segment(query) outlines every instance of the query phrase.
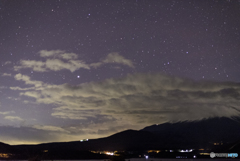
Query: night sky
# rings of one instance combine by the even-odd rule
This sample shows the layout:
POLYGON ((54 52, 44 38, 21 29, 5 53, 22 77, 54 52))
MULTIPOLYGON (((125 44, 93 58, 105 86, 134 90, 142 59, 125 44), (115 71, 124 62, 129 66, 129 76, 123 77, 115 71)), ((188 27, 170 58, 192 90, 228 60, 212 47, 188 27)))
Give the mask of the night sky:
POLYGON ((28 144, 58 141, 69 141, 105 137, 127 129, 133 129, 137 130, 153 124, 190 120, 199 120, 204 118, 225 116, 227 117, 240 115, 240 0, 234 0, 0 0, 0 134, 0 142, 11 144, 28 144))

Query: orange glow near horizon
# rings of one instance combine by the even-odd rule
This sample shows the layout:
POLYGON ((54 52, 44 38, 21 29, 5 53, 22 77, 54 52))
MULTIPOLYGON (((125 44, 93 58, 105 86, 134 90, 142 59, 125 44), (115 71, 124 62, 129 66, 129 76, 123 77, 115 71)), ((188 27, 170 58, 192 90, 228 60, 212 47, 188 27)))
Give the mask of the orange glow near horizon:
POLYGON ((0 153, 0 158, 9 158, 11 154, 7 153, 0 153))

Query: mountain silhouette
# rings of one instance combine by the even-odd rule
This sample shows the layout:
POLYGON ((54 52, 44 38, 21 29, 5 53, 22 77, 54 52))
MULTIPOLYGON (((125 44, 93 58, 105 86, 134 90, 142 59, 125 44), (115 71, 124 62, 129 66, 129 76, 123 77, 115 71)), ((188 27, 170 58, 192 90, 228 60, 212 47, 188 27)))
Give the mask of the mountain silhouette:
POLYGON ((213 149, 214 152, 221 151, 225 152, 233 150, 235 152, 240 150, 240 122, 238 117, 234 118, 227 118, 224 117, 220 118, 215 118, 205 119, 198 121, 188 121, 173 123, 165 123, 157 125, 148 126, 139 131, 135 130, 128 130, 117 133, 112 135, 108 137, 96 139, 92 139, 83 142, 79 141, 65 142, 45 143, 36 145, 17 145, 11 146, 6 144, 0 143, 0 150, 7 149, 11 151, 13 147, 17 152, 21 151, 27 153, 33 154, 42 152, 48 150, 49 152, 48 154, 57 152, 62 154, 67 153, 82 151, 141 151, 153 149, 197 149, 201 148, 208 149, 213 149))
POLYGON ((230 118, 223 117, 219 118, 215 118, 205 119, 198 121, 189 121, 173 123, 166 123, 158 125, 153 125, 145 128, 140 131, 147 131, 152 133, 158 136, 158 138, 162 138, 166 146, 170 147, 175 145, 179 147, 183 147, 189 145, 199 145, 199 147, 204 146, 210 145, 215 143, 218 144, 223 144, 237 142, 240 138, 240 122, 239 118, 230 118))

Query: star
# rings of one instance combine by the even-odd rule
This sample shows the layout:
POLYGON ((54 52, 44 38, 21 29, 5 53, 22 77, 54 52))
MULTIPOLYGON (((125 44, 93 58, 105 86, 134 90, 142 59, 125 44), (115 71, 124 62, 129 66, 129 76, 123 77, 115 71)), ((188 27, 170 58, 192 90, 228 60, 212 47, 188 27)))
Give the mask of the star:
MULTIPOLYGON (((239 5, 239 1, 202 1, 197 3, 193 0, 183 1, 153 1, 145 2, 124 0, 120 2, 110 1, 103 3, 99 1, 86 1, 83 6, 82 1, 64 1, 60 0, 46 1, 29 0, 21 2, 21 5, 15 5, 10 1, 4 1, 5 5, 1 6, 1 28, 0 47, 1 51, 0 94, 0 140, 10 144, 27 143, 38 143, 50 141, 62 141, 63 136, 67 136, 68 141, 78 140, 78 136, 85 138, 93 138, 106 137, 119 131, 131 128, 141 128, 166 121, 204 118, 210 116, 209 112, 204 113, 199 111, 211 111, 214 115, 229 116, 230 113, 225 114, 225 110, 232 110, 227 107, 222 107, 229 102, 224 97, 228 98, 232 97, 231 106, 235 105, 239 108, 240 101, 235 98, 240 80, 239 69, 240 51, 239 38, 240 33, 238 17, 240 13, 235 6, 239 5), (218 109, 220 97, 222 113, 218 111, 214 113, 218 109), (110 129, 103 133, 97 133, 105 128, 110 129), (214 93, 211 99, 207 97, 209 93, 214 93), (168 109, 173 112, 162 113, 162 111, 168 109), (124 119, 133 120, 128 125, 124 119), (234 83, 219 85, 225 81, 234 83), (185 108, 186 98, 182 94, 189 96, 185 108), (138 115, 128 115, 137 111, 138 115), (97 126, 92 124, 92 120, 97 122, 97 126), (24 135, 18 136, 19 132, 24 132, 24 135), (156 113, 161 113, 161 117, 157 117, 156 113), (218 82, 215 89, 213 82, 218 82), (33 25, 32 20, 38 20, 33 25), (80 134, 82 127, 84 135, 80 134), (217 6, 213 10, 210 6, 217 6), (177 115, 180 110, 182 115, 177 115), (225 87, 231 89, 225 91, 225 87), (80 136, 75 135, 76 131, 80 136), (186 16, 186 12, 191 14, 186 16), (190 110, 186 110, 189 106, 190 110)), ((231 114, 235 115, 234 110, 231 114)))

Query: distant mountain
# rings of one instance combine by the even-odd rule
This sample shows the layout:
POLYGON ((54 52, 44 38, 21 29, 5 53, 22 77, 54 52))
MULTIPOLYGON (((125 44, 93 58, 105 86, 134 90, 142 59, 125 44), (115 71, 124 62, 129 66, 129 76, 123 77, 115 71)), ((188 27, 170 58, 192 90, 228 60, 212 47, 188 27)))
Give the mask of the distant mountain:
POLYGON ((161 138, 166 141, 163 143, 169 147, 174 145, 178 146, 187 145, 191 145, 193 144, 201 146, 206 146, 209 144, 215 144, 213 143, 220 144, 232 143, 235 142, 240 141, 240 119, 238 118, 227 118, 224 117, 220 118, 214 118, 206 119, 198 121, 171 123, 166 123, 158 125, 153 125, 145 128, 140 131, 147 131, 152 133, 158 136, 158 138, 161 138))
POLYGON ((155 141, 156 135, 150 132, 146 131, 127 130, 122 132, 121 132, 108 137, 94 140, 90 140, 92 144, 96 146, 94 147, 99 149, 97 150, 137 150, 148 149, 150 145, 151 144, 155 141))
POLYGON ((184 149, 193 148, 197 149, 199 148, 214 149, 218 151, 225 151, 231 149, 237 150, 239 146, 240 136, 240 119, 236 118, 232 119, 222 117, 224 118, 216 118, 206 119, 199 121, 171 123, 166 123, 158 125, 154 125, 150 126, 138 131, 134 130, 127 130, 110 136, 105 138, 95 139, 91 139, 88 141, 81 142, 79 141, 68 142, 48 143, 36 145, 19 145, 11 146, 20 151, 24 151, 29 153, 42 152, 47 150, 50 152, 58 151, 59 152, 81 151, 88 150, 101 151, 105 150, 112 151, 116 150, 120 151, 125 150, 134 151, 140 151, 152 149, 178 149, 182 148, 184 149))
POLYGON ((13 147, 10 146, 10 145, 3 143, 0 142, 0 153, 11 153, 13 151, 13 147))
POLYGON ((110 136, 105 138, 93 139, 88 140, 90 141, 80 142, 81 141, 67 142, 47 143, 35 145, 15 145, 16 148, 20 149, 24 149, 29 148, 32 150, 36 150, 40 151, 47 150, 52 150, 56 149, 61 150, 70 150, 68 149, 75 150, 99 150, 97 151, 106 150, 127 150, 142 149, 146 144, 154 142, 155 135, 150 132, 146 131, 127 130, 110 136))

